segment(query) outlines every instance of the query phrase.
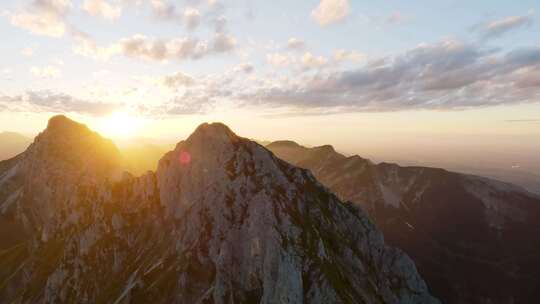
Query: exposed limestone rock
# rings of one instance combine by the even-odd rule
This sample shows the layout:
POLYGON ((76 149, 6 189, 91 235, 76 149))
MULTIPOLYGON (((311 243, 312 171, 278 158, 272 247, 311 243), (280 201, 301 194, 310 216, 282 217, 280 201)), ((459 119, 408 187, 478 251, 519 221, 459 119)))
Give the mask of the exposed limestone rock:
MULTIPOLYGON (((25 241, 0 253, 0 302, 45 303, 357 303, 439 303, 428 292, 412 261, 400 251, 386 246, 381 233, 375 228, 360 209, 342 202, 320 185, 308 171, 289 165, 258 144, 237 136, 223 124, 202 124, 192 135, 163 157, 156 172, 139 177, 118 173, 114 146, 82 126, 57 116, 28 150, 18 159, 0 163, 0 176, 9 189, 20 189, 22 194, 6 207, 17 221, 23 222, 30 232, 25 241)), ((6 201, 13 193, 1 190, 0 202, 6 201)))

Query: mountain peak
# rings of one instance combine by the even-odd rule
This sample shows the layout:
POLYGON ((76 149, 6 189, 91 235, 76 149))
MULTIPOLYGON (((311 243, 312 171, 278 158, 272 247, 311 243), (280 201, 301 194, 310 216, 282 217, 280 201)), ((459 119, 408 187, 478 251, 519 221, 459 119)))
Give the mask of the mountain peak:
POLYGON ((58 115, 50 118, 46 129, 36 137, 33 143, 26 152, 26 156, 34 162, 49 166, 62 167, 62 171, 68 170, 67 167, 78 172, 87 171, 109 171, 110 168, 119 166, 120 156, 120 152, 111 140, 103 137, 91 130, 85 125, 74 121, 63 115, 58 115))
POLYGON ((333 146, 331 145, 324 145, 316 147, 313 149, 318 150, 324 152, 336 152, 333 146))
POLYGON ((273 142, 266 146, 271 147, 275 147, 292 148, 301 148, 301 147, 297 142, 290 140, 279 140, 273 142))
POLYGON ((209 139, 211 138, 216 139, 220 138, 223 139, 227 139, 231 140, 239 137, 225 124, 218 122, 214 123, 204 123, 198 126, 194 132, 189 136, 188 140, 196 138, 204 138, 209 139))
POLYGON ((74 121, 70 119, 64 115, 56 115, 49 119, 47 127, 45 131, 60 132, 68 131, 71 132, 75 130, 80 131, 85 131, 89 132, 90 131, 87 126, 74 121))

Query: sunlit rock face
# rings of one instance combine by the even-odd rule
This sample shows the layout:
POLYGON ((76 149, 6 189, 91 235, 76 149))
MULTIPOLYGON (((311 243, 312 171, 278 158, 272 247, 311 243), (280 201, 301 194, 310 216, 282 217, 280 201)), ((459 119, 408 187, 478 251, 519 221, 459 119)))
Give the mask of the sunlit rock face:
POLYGON ((297 166, 311 170, 316 178, 341 198, 362 207, 383 233, 388 243, 404 250, 413 259, 421 275, 426 281, 432 293, 446 303, 534 303, 540 296, 540 240, 537 236, 540 229, 540 198, 516 186, 480 177, 449 172, 443 169, 420 167, 403 167, 393 164, 375 164, 358 156, 347 157, 336 152, 328 146, 309 148, 287 141, 272 143, 266 147, 279 157, 297 166))
POLYGON ((27 232, 11 239, 0 240, 3 249, 0 253, 0 302, 42 303, 371 303, 438 303, 429 294, 412 261, 400 251, 386 246, 381 235, 359 208, 342 202, 320 185, 308 171, 289 165, 258 144, 237 136, 223 124, 202 124, 191 136, 162 158, 156 172, 139 177, 119 173, 114 146, 79 125, 61 117, 52 119, 47 129, 26 152, 17 158, 0 163, 0 196, 1 224, 9 229, 24 226, 27 232), (58 136, 63 149, 51 148, 57 144, 51 134, 58 136), (56 120, 63 120, 58 128, 56 120))

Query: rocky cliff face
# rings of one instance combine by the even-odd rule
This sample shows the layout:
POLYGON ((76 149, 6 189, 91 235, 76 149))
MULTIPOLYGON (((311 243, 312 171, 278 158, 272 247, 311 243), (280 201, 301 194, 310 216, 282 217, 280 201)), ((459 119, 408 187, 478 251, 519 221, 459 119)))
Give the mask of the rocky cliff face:
POLYGON ((375 164, 358 156, 347 157, 338 153, 330 146, 307 148, 293 142, 283 141, 266 146, 279 157, 297 166, 311 170, 315 177, 344 200, 353 202, 363 208, 383 233, 388 243, 402 249, 410 255, 433 293, 446 303, 535 303, 539 297, 540 267, 540 240, 537 236, 540 229, 540 198, 516 186, 484 178, 450 172, 442 169, 419 167, 403 167, 393 164, 375 164))
POLYGON ((382 235, 358 208, 342 202, 318 183, 308 171, 289 165, 258 144, 237 136, 222 124, 202 124, 191 136, 162 158, 156 172, 139 177, 120 172, 115 148, 111 143, 86 128, 63 117, 55 117, 26 152, 16 158, 0 163, 0 227, 7 231, 24 228, 24 232, 0 239, 0 302, 93 303, 438 303, 429 294, 412 261, 400 251, 385 245, 382 235))

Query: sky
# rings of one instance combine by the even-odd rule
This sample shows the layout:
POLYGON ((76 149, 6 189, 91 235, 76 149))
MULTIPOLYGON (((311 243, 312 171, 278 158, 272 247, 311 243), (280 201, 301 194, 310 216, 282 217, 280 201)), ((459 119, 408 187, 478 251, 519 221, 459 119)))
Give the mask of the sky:
POLYGON ((12 131, 33 135, 43 129, 50 115, 63 113, 112 138, 141 137, 174 140, 188 136, 198 124, 207 121, 222 121, 242 136, 264 140, 291 139, 309 145, 333 144, 341 151, 385 158, 428 158, 434 155, 485 160, 487 152, 496 161, 540 166, 540 29, 538 0, 507 1, 497 0, 458 1, 398 0, 364 1, 336 0, 291 1, 207 0, 3 0, 0 5, 0 35, 3 39, 0 49, 0 131, 12 131))

